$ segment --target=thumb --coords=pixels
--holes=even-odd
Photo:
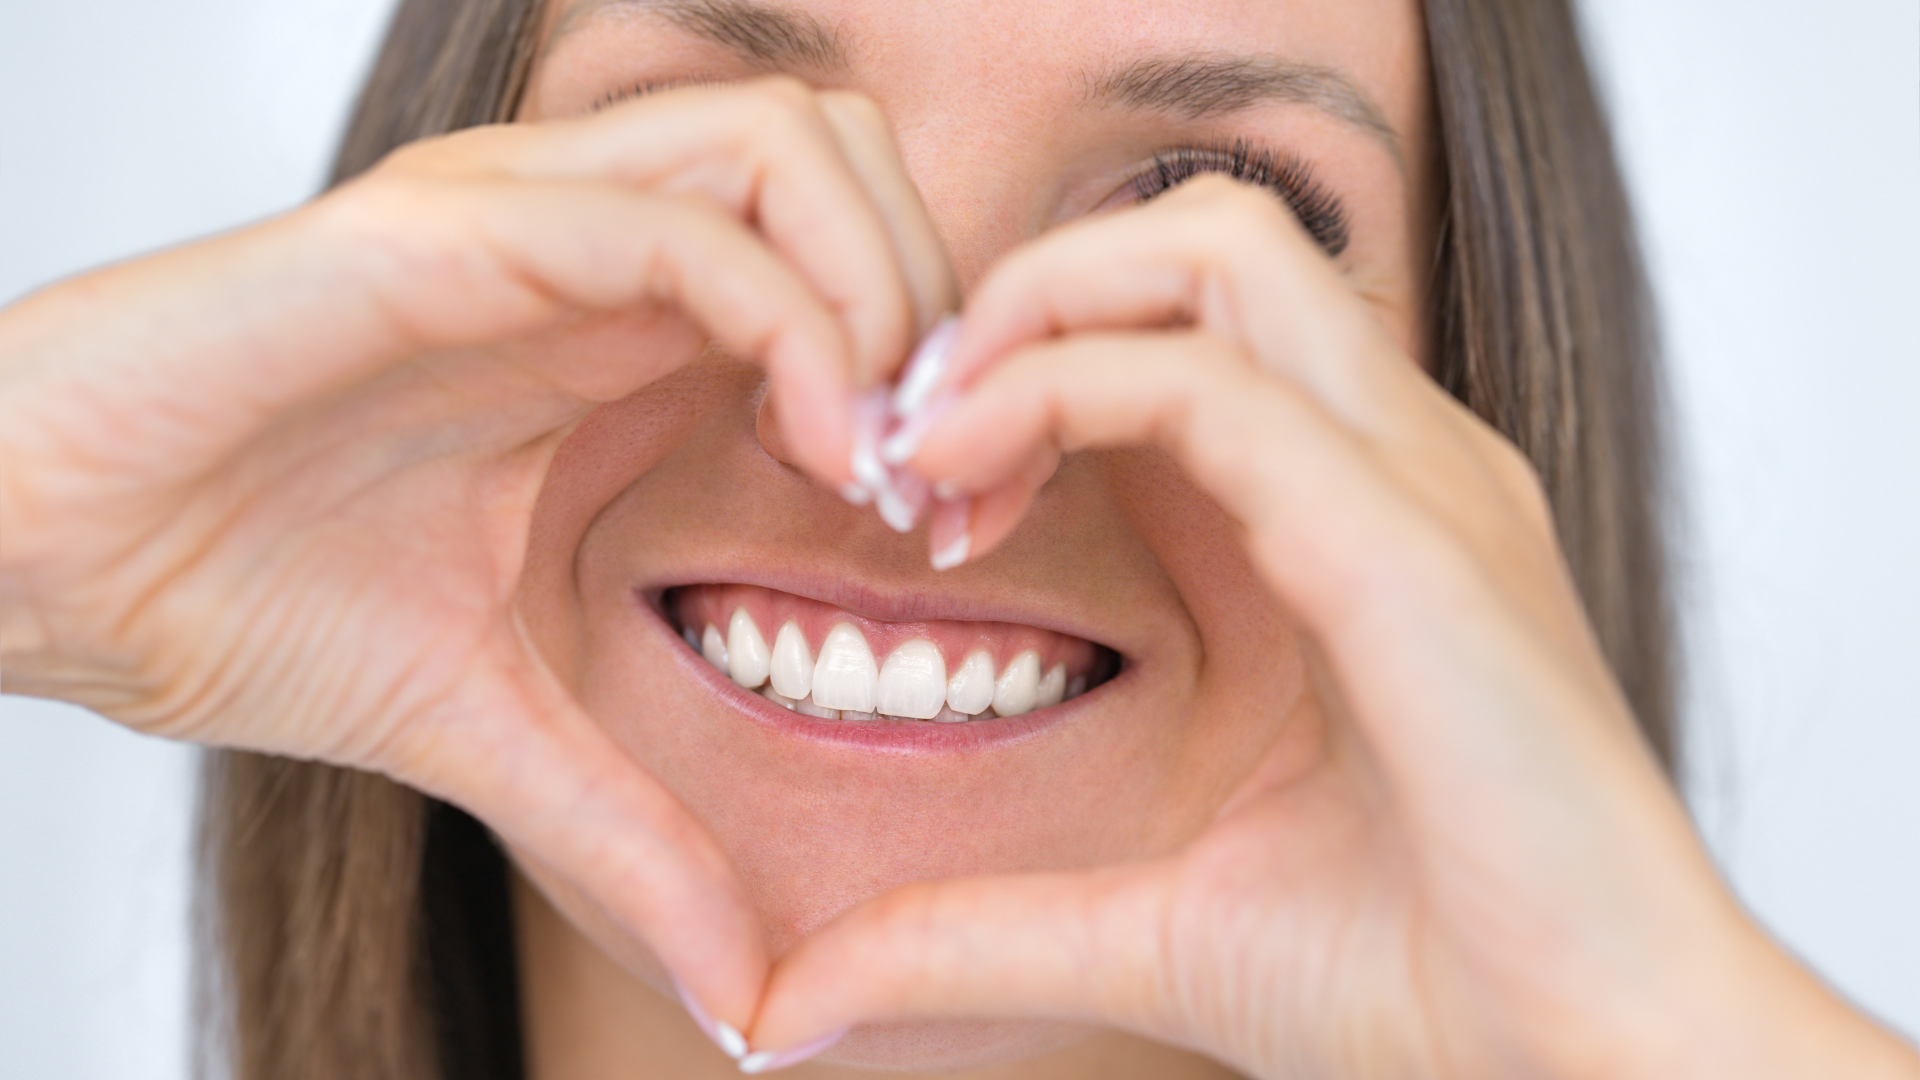
[[[908,885],[867,901],[803,940],[774,967],[750,1040],[755,1049],[780,1058],[780,1050],[808,1045],[856,1023],[927,1017],[1032,1017],[1089,1022],[1147,1033],[1164,1026],[1165,921],[1170,875],[1160,863],[1079,873],[970,878]]]
[[[767,970],[767,952],[758,915],[724,851],[684,806],[581,710],[544,664],[516,642],[507,659],[478,669],[405,752],[397,778],[461,806],[596,906],[606,922],[652,951],[680,984],[692,1013],[744,1029],[759,999]]]

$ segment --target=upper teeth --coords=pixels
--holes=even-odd
[[[771,659],[767,643],[752,619],[742,607],[734,612],[730,621],[727,637],[727,662],[729,674],[740,685],[751,688],[758,687],[769,679]]]
[[[872,653],[860,631],[850,624],[842,623],[832,627],[823,643],[812,677],[812,694],[815,704],[823,708],[874,713],[878,673]]]
[[[985,649],[974,649],[949,678],[944,656],[932,640],[912,639],[900,645],[878,666],[864,634],[850,621],[832,626],[815,659],[797,622],[789,621],[780,630],[771,649],[752,617],[741,607],[733,611],[725,634],[709,623],[696,639],[690,626],[683,635],[709,661],[746,689],[760,689],[765,697],[791,710],[835,719],[883,716],[955,722],[987,715],[1012,716],[1054,705],[1085,690],[1085,678],[1075,677],[1070,695],[1065,664],[1056,663],[1042,675],[1038,653],[1030,649],[1017,654],[996,677],[992,658]]]
[[[806,638],[795,622],[789,621],[782,628],[776,638],[772,655],[770,673],[773,690],[789,698],[796,699],[808,697],[811,689],[814,664]]]

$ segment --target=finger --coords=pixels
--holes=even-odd
[[[750,1040],[756,1049],[776,1051],[801,1045],[852,1024],[929,1017],[1038,1017],[1089,1022],[1147,1032],[1166,1026],[1159,1012],[1165,997],[1155,979],[1168,968],[1152,928],[1163,924],[1167,897],[1165,872],[1156,865],[1071,874],[964,879],[909,885],[864,903],[803,940],[774,966]]]
[[[916,341],[931,329],[937,319],[959,307],[959,290],[945,246],[931,220],[917,187],[906,173],[900,152],[884,115],[868,97],[847,93],[824,93],[820,95],[821,111],[838,137],[840,147],[886,225],[914,306]]]
[[[479,669],[480,673],[389,756],[395,777],[467,809],[518,850],[526,852],[593,902],[610,923],[640,941],[660,959],[704,1012],[741,1030],[750,1020],[760,996],[768,957],[756,912],[724,852],[683,806],[582,712],[525,645],[502,642],[503,659]]]
[[[847,376],[858,386],[868,385],[905,353],[914,336],[916,303],[905,283],[892,228],[846,151],[816,92],[793,79],[764,79],[746,83],[691,87],[642,97],[578,120],[473,130],[422,148],[420,168],[463,173],[488,169],[523,178],[609,181],[650,192],[704,196],[758,229],[775,250],[793,264],[842,320],[853,345],[854,366]]]
[[[986,373],[927,433],[912,466],[931,481],[978,493],[1016,484],[1038,450],[1150,445],[1168,451],[1249,533],[1254,556],[1283,596],[1321,603],[1332,616],[1343,593],[1325,575],[1332,570],[1367,573],[1371,558],[1392,554],[1376,542],[1378,529],[1397,543],[1419,524],[1412,517],[1368,446],[1305,394],[1255,368],[1240,349],[1210,334],[1188,330],[1125,334],[1084,333],[1019,349]],[[1383,528],[1378,520],[1383,514],[1397,519]]]
[[[1017,528],[1040,490],[1059,467],[1059,451],[1049,444],[1034,448],[1006,481],[990,490],[967,497],[966,519],[960,527],[965,542],[956,547],[952,528],[938,530],[931,540],[937,569],[948,569],[980,558],[998,546]]]
[[[1237,348],[1209,334],[1190,330],[1144,334],[1086,334],[1023,348],[992,369],[928,432],[914,467],[930,480],[982,492],[1008,482],[1037,445],[1062,449],[1150,445],[1166,450],[1243,530],[1244,547],[1265,582],[1325,648],[1341,685],[1401,789],[1429,807],[1458,801],[1459,791],[1445,790],[1448,776],[1485,776],[1489,760],[1511,766],[1510,789],[1522,790],[1544,772],[1540,716],[1597,717],[1592,701],[1616,701],[1618,693],[1580,615],[1564,566],[1495,484],[1434,487],[1330,414],[1316,399],[1256,368]],[[1593,768],[1595,739],[1619,749],[1632,726],[1608,712],[1584,735],[1555,744],[1573,773]],[[1429,722],[1447,696],[1480,704],[1450,712],[1445,723]],[[1485,687],[1504,688],[1497,705],[1486,701]],[[1637,768],[1640,746],[1626,747]]]
[[[1269,194],[1246,184],[1219,178],[1198,178],[1137,209],[1090,219],[1054,231],[1012,254],[987,275],[968,300],[962,331],[951,352],[949,385],[963,386],[1007,352],[1026,343],[1086,330],[1195,326],[1243,346],[1260,365],[1293,379],[1344,420],[1371,429],[1387,426],[1381,416],[1395,386],[1419,371],[1400,356],[1366,307],[1291,214]]]
[[[776,406],[798,462],[829,484],[844,483],[849,450],[847,400],[842,390],[849,348],[836,316],[803,278],[738,220],[701,200],[639,194],[595,184],[502,182],[492,185],[426,185],[424,190],[382,194],[347,210],[360,237],[343,238],[339,227],[319,230],[349,267],[326,328],[334,348],[359,325],[362,355],[396,357],[517,337],[565,323],[583,313],[617,313],[663,307],[680,310],[727,350],[766,367],[777,390]],[[657,379],[688,354],[632,356],[624,366],[585,365],[564,351],[546,350],[534,360],[560,391],[592,403],[616,400]],[[276,396],[295,400],[316,388],[294,383]],[[435,204],[428,214],[416,214],[422,200]]]

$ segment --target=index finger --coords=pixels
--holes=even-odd
[[[669,195],[696,195],[713,200],[760,233],[792,265],[844,323],[854,352],[854,369],[839,375],[857,387],[869,384],[903,355],[915,332],[917,302],[905,284],[892,226],[814,91],[793,79],[763,79],[749,83],[688,87],[651,94],[583,118],[536,125],[510,125],[453,136],[471,144],[450,146],[446,152],[462,167],[482,166],[523,178],[601,180]]]

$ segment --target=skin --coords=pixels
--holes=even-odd
[[[794,470],[753,368],[717,357],[593,416],[562,448],[538,514],[523,607],[542,652],[588,711],[710,828],[747,885],[777,953],[856,902],[910,881],[996,872],[1076,868],[1169,854],[1197,834],[1268,752],[1315,757],[1324,723],[1305,682],[1298,632],[1258,579],[1223,512],[1163,451],[1132,447],[1078,454],[1051,476],[1043,499],[994,553],[950,574],[928,569],[924,533],[904,538]],[[1022,242],[1109,205],[1127,175],[1164,147],[1246,138],[1307,157],[1348,207],[1354,239],[1340,267],[1404,351],[1418,338],[1417,254],[1428,236],[1424,70],[1416,7],[1386,2],[1336,18],[1314,5],[1197,5],[1171,17],[1160,4],[1138,3],[1091,22],[1072,4],[907,7],[871,4],[814,4],[801,9],[840,29],[853,63],[844,71],[795,73],[872,97],[898,133],[899,151],[964,291]],[[632,583],[749,580],[821,597],[829,587],[855,587],[889,599],[921,597],[936,616],[976,605],[1012,605],[1030,621],[1074,627],[1125,654],[1140,675],[1122,693],[1095,700],[1069,730],[989,753],[925,755],[915,760],[766,738],[689,675],[679,641],[634,618]],[[1083,73],[1148,54],[1237,52],[1249,41],[1285,43],[1288,57],[1339,68],[1381,104],[1412,167],[1378,136],[1306,104],[1272,103],[1201,122],[1082,102]],[[551,18],[566,25],[533,72],[525,119],[573,116],[610,94],[638,84],[752,78],[758,66],[663,19],[615,8],[570,17],[563,6]],[[967,1067],[1081,1038],[1083,1030],[1005,1023],[971,1029],[964,1041],[922,1024],[860,1034],[834,1050],[836,1059],[893,1067]],[[597,919],[570,889],[530,866],[530,878],[593,938]],[[1215,1075],[1219,1067],[1195,1056],[1173,1073],[1156,1057],[1153,1075]],[[633,1036],[621,1067],[645,1068],[654,1041]],[[1059,1075],[1064,1063],[1048,1057],[1007,1075]],[[656,964],[625,956],[652,984],[666,988]],[[1126,1035],[1106,1034],[1074,1053],[1095,1054]],[[634,994],[636,1010],[661,1010],[661,999]],[[535,1017],[572,1011],[533,999]],[[534,1044],[579,1046],[580,1033]]]
[[[533,1070],[543,1080],[730,1071],[666,994],[667,979],[765,1051],[861,1025],[806,1069],[823,1077],[857,1065],[1021,1075],[1920,1076],[1912,1050],[1847,1008],[1756,929],[1719,882],[1594,647],[1525,461],[1425,378],[1415,347],[1430,158],[1415,9],[1397,5],[1142,5],[1089,27],[1069,4],[816,5],[805,10],[840,28],[849,64],[782,79],[661,19],[608,12],[553,34],[519,124],[427,141],[283,219],[54,286],[0,315],[0,646],[9,689],[80,702],[142,732],[372,768],[474,811],[512,850]],[[887,615],[988,615],[1086,635],[1126,655],[1129,671],[1021,738],[894,753],[800,738],[762,722],[633,598],[635,585],[756,580]],[[832,493],[848,481],[853,393],[892,378],[916,338],[965,296],[947,389],[955,394],[910,465],[972,498],[973,561],[935,576],[924,533],[902,539]],[[1340,71],[1378,103],[1395,140],[1297,103],[1199,120],[1087,107],[1079,69],[1142,49],[1255,43]],[[1131,169],[1168,144],[1241,136],[1301,154],[1348,206],[1354,244],[1331,262],[1268,192],[1204,177],[1137,209],[1113,203]],[[592,103],[634,81],[725,80],[661,93],[586,116]]]

